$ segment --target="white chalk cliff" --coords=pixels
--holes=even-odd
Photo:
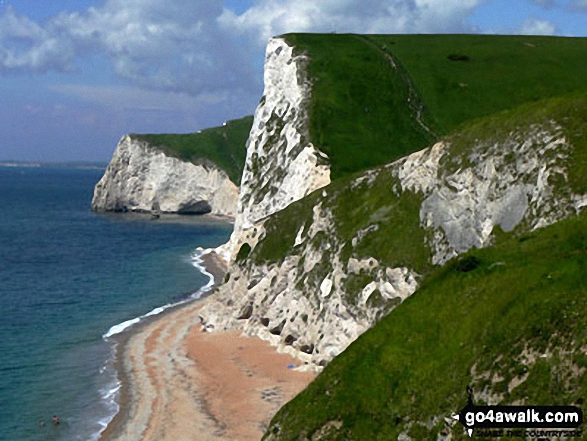
[[[325,188],[313,209],[311,220],[302,220],[293,247],[282,260],[273,262],[256,262],[250,259],[231,262],[229,278],[200,314],[204,326],[211,330],[238,328],[272,342],[282,350],[310,363],[324,365],[341,352],[380,318],[416,291],[421,276],[412,268],[383,266],[375,256],[345,257],[343,249],[348,240],[340,237],[332,207],[336,205],[336,195]],[[389,189],[390,206],[406,192],[421,199],[419,217],[421,227],[428,231],[427,247],[433,264],[440,264],[474,247],[483,247],[492,243],[494,228],[498,226],[506,233],[516,228],[527,231],[545,226],[576,213],[586,204],[586,197],[569,194],[566,184],[568,159],[571,146],[555,122],[549,125],[527,127],[500,142],[474,144],[466,158],[451,154],[451,143],[445,141],[365,174],[349,183],[349,187],[368,191],[378,179],[396,182]],[[365,212],[366,218],[373,218],[372,224],[356,232],[351,241],[353,248],[370,234],[374,234],[385,219]],[[268,232],[261,222],[244,233],[239,242],[249,244],[253,250]],[[355,276],[369,279],[357,287],[348,282]]]
[[[330,184],[330,171],[325,154],[317,149],[309,140],[309,117],[308,113],[311,97],[311,85],[305,70],[308,60],[304,54],[294,54],[294,48],[281,38],[272,38],[267,45],[264,69],[264,94],[254,116],[254,121],[247,143],[247,157],[240,185],[240,193],[238,201],[238,214],[235,221],[235,227],[230,242],[219,251],[229,261],[234,258],[247,233],[268,216],[284,208],[313,191]]]
[[[229,216],[235,216],[239,190],[224,171],[208,161],[199,165],[172,157],[147,143],[126,135],[121,138],[103,177],[95,187],[91,208],[96,211],[120,211],[124,207],[130,211],[150,212],[154,204],[159,206],[159,210],[164,213],[171,213],[201,207],[203,211],[211,211],[212,214]]]
[[[251,335],[256,335],[311,364],[324,365],[344,349],[379,319],[417,290],[421,277],[413,267],[383,265],[376,256],[350,255],[342,250],[351,242],[353,251],[365,238],[376,233],[388,216],[393,216],[394,201],[407,197],[420,201],[415,217],[426,234],[422,244],[434,265],[440,265],[471,248],[489,246],[494,239],[496,226],[505,232],[528,231],[545,226],[576,213],[587,204],[587,196],[570,194],[567,179],[569,152],[573,148],[556,122],[520,127],[497,141],[473,141],[463,150],[453,149],[450,138],[390,164],[368,172],[348,183],[347,189],[367,191],[377,182],[388,182],[389,210],[384,213],[364,213],[369,224],[349,237],[341,237],[334,212],[338,194],[330,189],[328,160],[311,141],[308,131],[308,108],[311,98],[311,85],[305,70],[308,60],[280,38],[274,38],[268,44],[265,68],[265,94],[257,110],[250,136],[234,231],[229,243],[217,249],[229,263],[228,277],[200,312],[200,318],[206,330],[239,328]],[[279,219],[280,210],[322,188],[313,195],[314,205],[310,217],[301,213],[293,246],[283,258],[269,261],[243,257],[265,240],[268,234],[280,234],[279,228],[267,231],[268,219]]]

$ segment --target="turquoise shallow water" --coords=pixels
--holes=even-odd
[[[0,440],[90,440],[96,435],[115,409],[106,395],[116,387],[115,374],[111,368],[112,342],[101,338],[112,326],[145,314],[160,306],[185,299],[209,281],[195,266],[191,257],[197,247],[214,247],[226,241],[232,229],[232,225],[193,219],[180,222],[152,221],[143,216],[93,214],[89,208],[94,186],[102,174],[103,170],[47,167],[35,168],[0,166]],[[50,422],[52,414],[57,414],[63,423],[55,428]]]

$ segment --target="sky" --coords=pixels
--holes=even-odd
[[[291,32],[415,33],[464,33],[587,36],[587,0],[175,0],[168,2],[157,0],[0,0],[0,161],[108,161],[120,137],[127,133],[186,133],[221,124],[227,120],[253,114],[262,93],[264,50],[269,37]]]

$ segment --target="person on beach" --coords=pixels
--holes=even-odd
[[[60,421],[57,415],[54,415],[52,419],[53,424],[55,425],[59,425]]]

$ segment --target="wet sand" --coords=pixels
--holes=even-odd
[[[120,403],[121,410],[103,433],[101,440],[171,440],[175,441],[192,440],[260,440],[271,418],[280,407],[300,392],[316,376],[312,372],[298,372],[288,368],[289,364],[299,365],[300,361],[288,355],[278,353],[270,344],[255,337],[245,337],[236,331],[203,332],[199,324],[198,311],[205,299],[173,308],[151,321],[139,326],[119,342],[119,370],[122,387]],[[206,261],[207,270],[214,274],[216,281],[221,280],[223,269],[210,259]]]

